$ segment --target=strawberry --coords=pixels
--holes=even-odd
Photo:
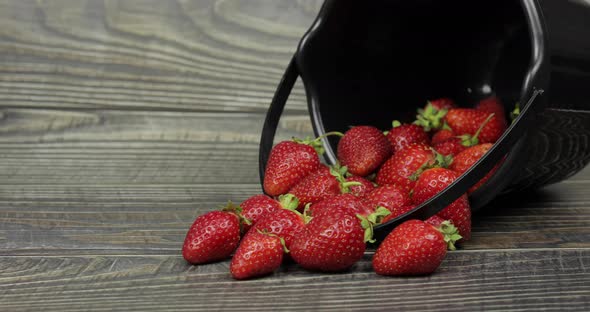
[[[375,127],[367,126],[356,126],[347,131],[341,139],[338,145],[337,155],[342,165],[348,167],[348,171],[352,174],[360,176],[367,176],[378,168],[387,158],[391,156],[392,152],[390,144],[381,131]]]
[[[363,216],[368,216],[376,210],[374,208],[364,201],[357,197],[352,194],[348,193],[349,194],[341,194],[326,198],[310,206],[309,211],[312,217],[318,217],[324,214],[329,214],[334,213],[334,210],[338,210],[342,209],[347,210],[353,213],[354,215],[359,214]]]
[[[454,171],[459,175],[461,175],[465,172],[488,151],[493,145],[489,143],[484,144],[476,145],[467,149],[455,156],[453,161],[449,168]],[[488,173],[479,181],[473,186],[469,189],[468,193],[472,193],[482,185],[495,173],[499,166],[499,163]]]
[[[437,215],[435,215],[431,217],[424,221],[425,222],[435,227],[439,228],[444,221],[445,223],[445,220]],[[447,222],[451,223],[450,221]]]
[[[258,220],[266,214],[274,211],[281,208],[281,203],[272,198],[268,196],[263,194],[258,194],[260,195],[255,195],[247,199],[240,204],[242,211],[242,216],[250,221],[252,225],[243,226],[242,230],[245,232],[249,231],[250,226],[255,224]]]
[[[372,182],[365,178],[358,176],[353,176],[346,178],[345,182],[357,182],[360,184],[356,185],[350,185],[349,188],[350,193],[358,197],[363,198],[367,196],[374,188],[375,190],[375,186]]]
[[[378,187],[369,194],[366,199],[370,207],[374,209],[378,207],[384,207],[393,213],[397,209],[411,204],[411,199],[408,191],[399,187],[395,185],[384,185]]]
[[[230,202],[224,211],[212,211],[198,217],[191,226],[188,231],[182,249],[182,254],[186,261],[196,264],[218,261],[229,257],[233,251],[237,248],[240,238],[240,219],[239,214],[240,208],[234,205]]]
[[[454,156],[465,150],[467,147],[462,144],[462,140],[461,139],[456,137],[453,137],[447,140],[433,145],[434,150],[439,153],[445,156]]]
[[[452,128],[454,133],[474,135],[485,121],[487,123],[480,132],[478,136],[480,143],[494,143],[503,133],[506,129],[506,125],[498,118],[493,114],[475,109],[459,108],[457,109],[450,109],[444,118],[447,124]]]
[[[412,189],[415,182],[409,179],[411,175],[415,173],[419,168],[426,164],[434,162],[435,158],[434,152],[429,146],[422,144],[412,144],[404,149],[394,154],[391,158],[386,161],[377,173],[376,181],[378,185],[394,184],[402,188],[408,192]]]
[[[493,113],[498,119],[501,122],[506,126],[507,124],[506,116],[503,104],[501,102],[496,96],[491,96],[484,99],[478,102],[478,103],[475,107],[477,110],[489,113]]]
[[[287,191],[303,178],[318,169],[320,165],[320,160],[318,155],[324,152],[320,141],[321,137],[314,140],[308,139],[302,140],[294,138],[292,141],[283,141],[274,146],[270,153],[264,177],[263,186],[265,193],[271,196],[276,196],[287,193]]]
[[[442,222],[440,230],[429,224],[419,220],[409,220],[396,227],[385,239],[378,248],[373,258],[373,267],[376,273],[380,275],[394,276],[399,275],[420,275],[433,273],[440,265],[446,255],[447,248],[454,250],[454,242],[462,237],[457,234],[455,227],[447,222]]]
[[[438,99],[432,100],[428,102],[432,107],[438,110],[455,108],[457,107],[453,100],[449,98],[440,98]]]
[[[296,238],[291,247],[290,256],[304,269],[331,272],[346,270],[363,257],[367,241],[373,242],[372,237],[372,231],[373,225],[379,217],[389,214],[387,210],[382,208],[367,218],[356,216],[350,210],[338,209],[329,214],[324,214],[314,218],[308,223]]]
[[[244,238],[237,249],[232,259],[230,266],[230,270],[232,277],[239,280],[262,276],[270,274],[280,267],[285,252],[287,251],[281,238],[275,234],[271,234],[260,231],[250,231]]]
[[[305,216],[298,212],[292,207],[286,208],[282,208],[266,215],[255,224],[250,231],[261,231],[277,235],[285,241],[285,246],[289,249],[295,238],[304,227],[307,221]],[[294,202],[298,201],[294,198]],[[294,206],[298,206],[296,202]]]
[[[431,145],[433,146],[437,144],[445,141],[455,136],[455,135],[450,127],[446,126],[446,129],[444,125],[443,128],[435,133],[434,134],[431,141]]]
[[[412,200],[415,205],[418,205],[434,196],[443,190],[458,178],[458,174],[451,170],[443,168],[432,168],[424,171],[419,177],[413,190],[412,196]],[[464,240],[469,240],[471,233],[471,211],[467,195],[464,194],[448,206],[441,210],[437,215],[445,220],[450,220],[459,229],[459,233],[463,236]]]
[[[415,143],[422,143],[428,145],[430,140],[428,135],[423,128],[417,125],[413,124],[401,124],[398,120],[393,121],[391,130],[387,133],[386,138],[390,142],[392,149],[394,153],[399,151],[404,148],[410,144]]]
[[[342,167],[336,166],[332,168],[323,165],[322,164],[318,170],[303,179],[288,192],[294,195],[299,199],[299,205],[298,209],[301,211],[305,205],[309,203],[313,204],[325,198],[344,193],[350,192],[349,186],[358,185],[361,183],[352,181],[346,182],[344,177],[347,167]]]

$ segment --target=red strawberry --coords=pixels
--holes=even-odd
[[[398,121],[393,121],[391,130],[387,133],[386,137],[390,143],[394,153],[399,151],[409,145],[409,144],[416,143],[430,144],[428,135],[423,128],[417,125],[413,124],[402,124]]]
[[[437,99],[429,101],[429,102],[432,106],[438,110],[455,108],[457,107],[453,100],[449,98],[441,98]]]
[[[434,162],[435,158],[434,152],[429,146],[422,144],[411,144],[411,145],[396,153],[388,160],[384,164],[377,173],[376,181],[378,185],[394,184],[404,189],[408,192],[412,189],[415,182],[409,179],[412,174],[413,174],[425,164]]]
[[[231,275],[236,279],[241,280],[270,274],[280,267],[284,254],[284,243],[281,238],[276,235],[265,233],[261,231],[252,231],[247,234],[242,241],[236,251],[232,259],[230,266]]]
[[[433,147],[436,151],[437,152],[445,156],[449,155],[454,156],[467,149],[467,147],[463,145],[462,141],[460,138],[454,137],[447,140],[433,145]]]
[[[411,199],[408,191],[399,187],[395,185],[384,185],[378,187],[369,194],[366,198],[369,205],[374,209],[378,207],[384,207],[393,213],[397,209],[411,204]]]
[[[443,222],[445,222],[446,221],[437,215],[435,215],[424,221],[427,223],[437,228],[439,228]]]
[[[309,203],[313,204],[325,198],[340,194],[349,192],[349,186],[360,184],[357,182],[346,182],[343,176],[347,169],[346,167],[335,166],[334,168],[330,168],[322,164],[317,171],[307,176],[294,186],[289,192],[294,195],[299,199],[299,205],[298,209],[301,211],[305,205]]]
[[[308,270],[326,271],[330,272],[346,270],[362,258],[365,250],[367,241],[372,241],[372,222],[368,219],[376,219],[389,213],[387,210],[382,209],[375,213],[380,215],[363,219],[362,220],[349,211],[343,209],[339,209],[330,214],[324,214],[318,217],[313,218],[297,236],[291,247],[290,255],[299,265]]]
[[[312,217],[318,217],[324,214],[330,214],[334,213],[334,210],[341,210],[339,209],[347,210],[353,213],[354,215],[359,214],[365,216],[367,216],[375,211],[374,207],[370,206],[366,202],[355,196],[349,193],[347,194],[341,194],[326,198],[310,206],[309,211]]]
[[[261,231],[271,233],[276,235],[283,239],[287,248],[291,248],[290,247],[295,238],[304,227],[306,222],[305,216],[293,209],[283,208],[275,211],[266,215],[254,225],[250,231]]]
[[[475,109],[489,113],[494,113],[497,118],[505,125],[507,125],[506,117],[504,107],[500,100],[495,96],[491,96],[480,101],[475,107]]]
[[[337,155],[342,165],[348,167],[348,171],[352,174],[362,176],[367,176],[378,168],[387,158],[391,156],[392,152],[390,144],[380,130],[374,127],[368,126],[356,126],[347,131],[341,139],[338,145]]]
[[[222,211],[212,211],[198,217],[191,226],[188,231],[183,245],[182,252],[183,257],[189,262],[194,264],[198,264],[222,260],[230,256],[233,251],[237,248],[240,238],[240,217],[235,213],[239,213],[239,208],[230,204]]]
[[[489,143],[485,143],[487,144],[482,144],[473,146],[467,149],[455,156],[453,161],[449,167],[449,169],[454,170],[458,175],[462,175],[465,172],[488,151],[493,145]],[[487,181],[498,169],[499,165],[496,165],[491,171],[473,186],[469,189],[468,193],[472,193]]]
[[[431,143],[433,146],[437,144],[445,141],[455,136],[455,135],[448,125],[446,130],[443,125],[443,129],[440,130],[435,133],[432,138]]]
[[[463,134],[475,135],[483,123],[487,122],[479,134],[479,142],[484,143],[493,143],[502,135],[506,128],[506,125],[498,118],[492,114],[474,109],[461,108],[459,109],[451,109],[444,118],[447,124],[452,128],[454,133]]]
[[[440,265],[446,255],[447,248],[454,250],[453,242],[461,238],[456,232],[456,228],[449,223],[442,223],[440,231],[431,225],[419,220],[410,220],[401,224],[390,233],[381,244],[375,253],[373,260],[373,267],[376,273],[380,275],[420,275],[433,273]]]
[[[310,173],[316,171],[320,165],[318,153],[314,148],[320,148],[321,143],[315,140],[311,141],[303,141],[296,139],[293,141],[283,141],[274,146],[270,154],[265,171],[263,186],[265,193],[271,196],[276,196],[287,193],[289,189]]]
[[[362,198],[369,194],[374,188],[375,190],[375,185],[370,181],[365,178],[358,176],[353,176],[346,178],[345,182],[357,182],[361,184],[357,185],[353,185],[349,186],[349,189],[350,193],[358,197]]]
[[[338,181],[330,172],[330,168],[322,164],[320,168],[303,179],[288,192],[294,195],[299,199],[299,203],[298,210],[302,211],[304,206],[309,203],[314,203],[328,197],[336,195],[341,193],[340,183]]]
[[[240,206],[242,209],[242,216],[250,221],[252,225],[243,226],[243,231],[246,232],[249,230],[250,226],[255,224],[260,218],[269,213],[281,208],[281,204],[277,201],[263,194],[258,194],[260,195],[255,195],[247,199],[240,204]]]
[[[424,171],[419,177],[414,188],[412,195],[412,200],[415,205],[418,205],[434,196],[443,190],[458,178],[458,174],[451,170],[442,168],[432,168]],[[461,235],[465,240],[469,240],[471,233],[471,211],[467,195],[463,195],[456,200],[437,214],[437,215],[445,220],[450,220],[458,228]]]

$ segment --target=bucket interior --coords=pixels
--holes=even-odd
[[[525,12],[519,1],[502,0],[489,2],[459,0],[446,2],[428,0],[408,1],[377,0],[373,1],[333,1],[318,31],[305,40],[300,49],[299,66],[310,100],[310,111],[318,134],[328,131],[346,131],[349,126],[364,124],[374,125],[384,130],[389,128],[393,119],[411,121],[415,118],[416,108],[424,106],[427,100],[442,97],[451,97],[461,106],[473,106],[477,100],[493,94],[499,97],[506,107],[506,112],[510,112],[522,94],[524,81],[531,62],[531,42]],[[337,139],[331,144],[335,151]]]

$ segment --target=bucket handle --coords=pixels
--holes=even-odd
[[[293,56],[278,86],[268,110],[263,127],[260,141],[259,152],[259,173],[261,184],[263,183],[266,166],[272,147],[277,127],[285,105],[290,94],[299,75],[296,64],[296,57]]]

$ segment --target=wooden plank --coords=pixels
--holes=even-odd
[[[254,194],[262,192],[258,184],[210,184],[116,185],[0,185],[0,255],[53,255],[76,254],[149,254],[178,255],[186,231],[196,216],[216,208],[229,200],[239,202]],[[587,191],[590,183],[563,183],[548,188],[526,199],[497,201],[480,214],[474,216],[473,239],[462,246],[463,250],[479,250],[516,248],[569,247],[590,248],[590,195]]]
[[[3,1],[0,6],[0,106],[10,107],[155,109],[207,111],[264,111],[300,38],[314,19],[322,0],[240,1],[197,0],[101,1],[84,0],[26,1]],[[302,112],[306,110],[303,88],[299,86],[294,90],[288,110]]]
[[[150,184],[173,183],[258,183],[258,152],[260,135],[265,115],[252,113],[229,114],[225,113],[189,113],[118,111],[71,111],[28,109],[0,109],[0,184]],[[277,135],[277,140],[289,139],[293,136],[302,137],[313,134],[308,115],[290,115],[282,118]]]
[[[590,301],[590,249],[573,250],[538,249],[521,251],[461,251],[449,253],[442,265],[434,275],[422,277],[395,278],[377,276],[372,270],[369,254],[347,274],[308,273],[292,263],[271,276],[249,281],[233,281],[228,273],[228,261],[208,265],[190,266],[179,257],[155,256],[144,256],[14,257],[0,257],[0,311],[28,311],[34,309],[49,311],[99,311],[106,310],[129,311],[215,311],[254,311],[315,310],[348,311],[367,310],[474,311],[571,310],[588,311]]]

